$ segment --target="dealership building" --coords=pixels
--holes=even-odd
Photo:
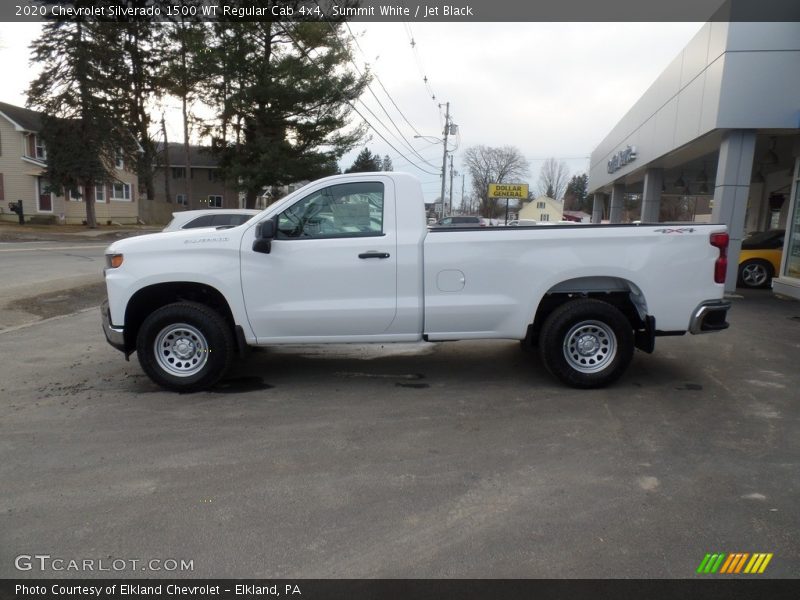
[[[612,223],[639,220],[643,222],[682,221],[725,223],[730,231],[729,267],[726,286],[728,291],[735,289],[741,241],[746,234],[769,229],[786,229],[781,270],[773,276],[774,291],[800,299],[800,23],[708,22],[703,27],[591,154],[589,192],[594,194],[593,223],[606,219]]]

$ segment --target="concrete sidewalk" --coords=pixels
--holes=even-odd
[[[161,231],[162,226],[117,226],[99,225],[95,230],[81,225],[34,225],[30,224],[22,225],[0,221],[0,242],[31,241],[96,241],[100,240],[109,242],[119,239]]]

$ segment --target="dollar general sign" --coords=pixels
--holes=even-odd
[[[509,184],[489,183],[488,196],[490,198],[509,198],[528,199],[528,184]]]

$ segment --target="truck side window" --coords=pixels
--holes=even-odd
[[[381,236],[383,232],[384,187],[382,183],[374,182],[357,182],[330,186],[317,191],[299,200],[278,216],[277,239],[293,239]]]

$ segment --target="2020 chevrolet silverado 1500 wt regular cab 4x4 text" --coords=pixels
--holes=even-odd
[[[629,364],[635,347],[651,353],[655,336],[714,331],[726,328],[727,302],[723,298],[728,236],[721,225],[621,225],[484,228],[427,228],[421,184],[410,175],[395,173],[360,173],[326,178],[304,186],[237,228],[161,233],[117,241],[107,249],[105,275],[108,297],[101,310],[106,339],[128,356],[136,350],[142,368],[153,381],[172,390],[191,391],[209,388],[224,376],[235,356],[251,345],[435,341],[503,338],[538,346],[546,369],[569,385],[586,388],[603,386],[617,379]]]

